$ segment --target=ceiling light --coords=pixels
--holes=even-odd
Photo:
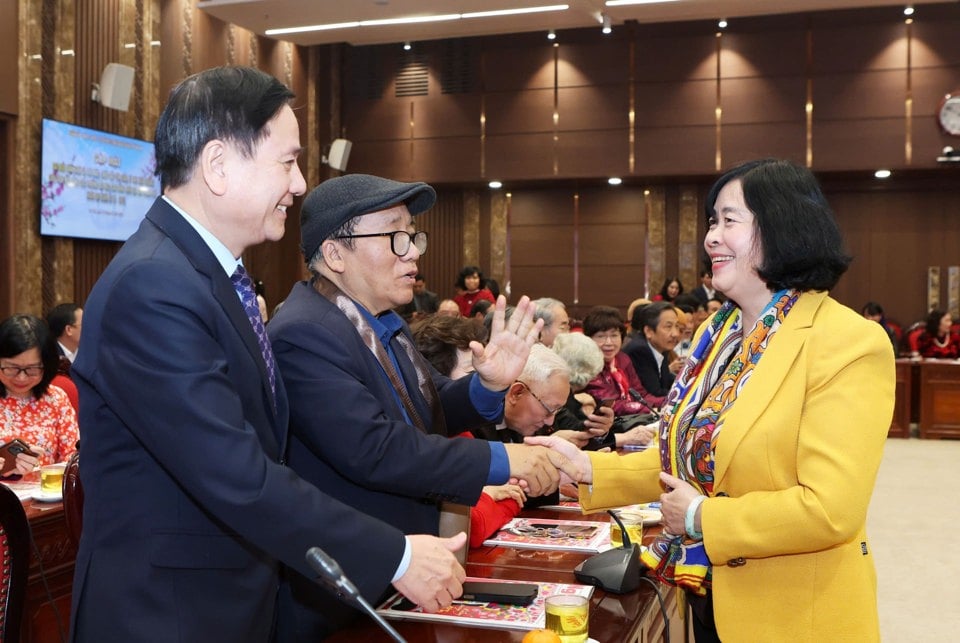
[[[406,41],[403,46],[403,49],[406,51],[410,51],[412,48],[410,41]]]
[[[495,10],[465,13],[461,14],[460,17],[465,19],[503,16],[556,11],[563,11],[569,8],[569,4],[551,5],[513,9]]]
[[[885,179],[891,177],[891,171],[887,169],[878,169],[874,174],[875,177],[879,179]]]
[[[606,6],[625,6],[647,4],[656,4],[677,1],[675,0],[607,0],[605,3]]]
[[[720,19],[718,23],[718,27],[721,29],[725,29],[728,25],[728,23],[726,19]]]
[[[556,34],[554,30],[550,29],[548,32],[547,36],[548,40],[555,40],[556,38]]]
[[[265,35],[271,36],[330,30],[364,27],[439,22],[473,18],[482,18],[511,15],[559,11],[569,10],[569,4],[557,4],[525,8],[474,12],[459,14],[443,14],[403,17],[384,19],[313,25],[307,26],[272,29],[264,31]]]
[[[908,5],[904,8],[903,12],[905,16],[909,16],[913,15],[914,11],[914,7],[912,5]]]
[[[608,178],[608,184],[614,186],[616,186],[621,185],[622,181],[623,180],[619,177],[612,177]]]
[[[488,183],[488,187],[492,189],[500,189],[502,186],[502,182],[497,180],[493,180]]]
[[[602,26],[602,33],[606,34],[610,34],[612,31],[611,20],[609,15],[605,14],[601,14]]]

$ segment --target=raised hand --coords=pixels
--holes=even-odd
[[[439,538],[428,535],[410,535],[406,537],[411,546],[411,558],[409,566],[404,575],[393,583],[394,587],[407,598],[428,612],[435,612],[450,605],[454,599],[462,595],[462,584],[465,577],[465,572],[452,553],[466,546],[466,534],[462,532],[450,538]]]
[[[527,296],[521,298],[509,320],[505,322],[506,299],[501,295],[496,302],[489,341],[486,346],[476,341],[470,342],[470,348],[473,354],[472,364],[484,387],[493,391],[501,391],[509,387],[521,373],[528,357],[531,346],[536,343],[543,325],[543,320],[532,321],[535,307]]]

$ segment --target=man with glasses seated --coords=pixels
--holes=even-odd
[[[532,347],[523,370],[507,391],[503,419],[498,423],[491,423],[471,430],[475,437],[495,442],[514,443],[523,443],[524,437],[548,433],[551,429],[557,414],[566,404],[570,390],[570,368],[566,361],[556,353],[540,343]],[[559,499],[556,493],[537,497],[529,496],[524,506],[529,508],[547,504],[555,504]]]
[[[559,466],[575,477],[577,472],[539,447],[446,437],[502,417],[505,393],[520,373],[543,324],[533,322],[533,304],[524,296],[508,323],[504,321],[505,299],[500,298],[489,344],[471,343],[473,374],[453,381],[439,374],[417,351],[405,323],[392,309],[411,302],[418,260],[427,247],[427,233],[415,230],[414,217],[433,206],[436,192],[424,183],[401,183],[373,176],[356,174],[330,179],[311,191],[301,210],[301,249],[313,278],[296,284],[268,328],[274,354],[289,398],[291,438],[288,463],[300,476],[347,504],[410,533],[438,533],[441,500],[471,505],[477,502],[484,486],[519,478],[533,496],[554,491],[559,483]],[[289,586],[282,589],[282,627],[291,627],[295,640],[316,640],[357,615],[306,578],[291,571]],[[462,535],[448,542],[458,550],[465,542]],[[563,404],[566,391],[552,403]],[[360,559],[368,554],[358,549],[355,556]]]

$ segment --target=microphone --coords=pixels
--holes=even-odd
[[[306,562],[320,577],[323,582],[337,592],[339,599],[349,599],[347,602],[356,604],[364,610],[372,619],[398,643],[406,643],[405,639],[375,611],[359,592],[356,586],[346,577],[337,561],[330,556],[319,547],[311,547],[306,553]]]

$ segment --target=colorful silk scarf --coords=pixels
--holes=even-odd
[[[741,310],[731,301],[725,303],[702,334],[668,394],[660,426],[660,452],[662,469],[694,486],[701,493],[710,497],[713,493],[714,455],[727,412],[745,386],[769,343],[799,296],[796,290],[783,290],[776,293],[744,340]],[[711,583],[711,565],[702,540],[695,541],[684,536],[662,533],[641,556],[642,561],[664,582],[684,588],[698,595],[705,595]]]

